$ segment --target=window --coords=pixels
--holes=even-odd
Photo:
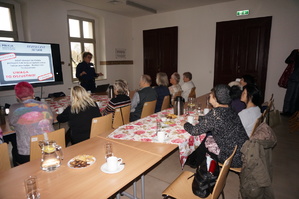
[[[72,67],[72,80],[75,81],[77,80],[76,75],[76,68],[78,64],[82,61],[82,54],[87,51],[93,54],[93,58],[92,58],[91,62],[95,64],[96,63],[95,56],[95,48],[94,27],[94,20],[78,17],[72,16],[68,16],[69,37],[70,51]]]
[[[15,14],[14,7],[14,5],[0,2],[0,40],[16,41],[18,38]]]

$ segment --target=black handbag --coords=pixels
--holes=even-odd
[[[207,168],[206,159],[201,164],[196,170],[196,174],[195,172],[194,177],[192,184],[192,190],[195,195],[200,197],[203,198],[207,197],[212,192],[219,174],[219,166],[217,162],[215,162],[213,172],[209,172]]]

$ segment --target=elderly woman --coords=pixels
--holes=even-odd
[[[182,92],[182,89],[180,85],[179,86],[180,79],[180,75],[176,72],[175,72],[171,75],[170,82],[173,85],[169,87],[169,90],[172,97],[171,102],[173,105],[174,99],[176,97],[179,92]]]
[[[261,94],[259,90],[255,85],[251,84],[247,84],[247,85],[243,87],[243,91],[241,97],[241,101],[245,103],[246,105],[246,109],[244,109],[240,112],[238,114],[245,129],[248,136],[249,137],[250,137],[256,121],[261,115],[261,109],[259,108],[261,99]]]
[[[115,97],[111,99],[105,109],[102,113],[104,115],[106,115],[110,113],[114,113],[115,111],[115,109],[131,105],[131,101],[129,96],[128,95],[129,91],[127,82],[125,80],[119,79],[121,80],[116,80],[113,87],[114,89],[114,91]]]
[[[161,111],[161,108],[163,103],[164,97],[170,95],[170,93],[168,87],[169,83],[168,79],[167,74],[163,72],[158,72],[156,78],[156,82],[158,86],[154,88],[157,94],[157,101],[156,105],[155,112],[157,112]]]
[[[240,149],[245,141],[249,139],[239,117],[229,106],[231,99],[229,94],[230,90],[228,85],[219,84],[213,88],[210,94],[209,102],[213,107],[210,112],[203,117],[199,119],[199,123],[194,126],[188,122],[184,124],[184,127],[187,132],[194,136],[209,132],[211,133],[220,150],[218,157],[218,162],[223,163],[229,157],[233,150],[236,144],[238,148],[232,162],[232,167],[240,167],[242,166]],[[201,155],[205,155],[205,152],[208,152],[205,147],[203,154]]]
[[[64,122],[68,122],[70,135],[71,143],[75,144],[90,138],[90,132],[92,119],[96,117],[100,117],[101,115],[99,108],[90,96],[88,92],[81,86],[74,86],[71,90],[71,94],[70,98],[71,100],[71,105],[69,106],[59,115],[57,117],[58,122],[62,123]]]

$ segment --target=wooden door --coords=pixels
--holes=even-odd
[[[156,85],[155,79],[158,72],[164,72],[170,77],[173,72],[177,72],[177,63],[178,41],[178,27],[171,27],[167,28],[157,29],[143,31],[143,40],[144,62],[144,74],[147,74],[151,76],[153,83],[152,85]]]
[[[214,85],[222,83],[226,84],[245,74],[249,74],[255,77],[257,83],[264,96],[266,82],[269,44],[270,38],[272,17],[264,17],[260,18],[221,22],[216,23],[216,39],[214,77]]]

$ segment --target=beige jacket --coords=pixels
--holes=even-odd
[[[241,149],[242,154],[242,162],[243,160],[242,170],[240,174],[240,191],[243,199],[274,199],[274,196],[271,185],[272,183],[272,150],[276,144],[277,140],[275,134],[271,128],[266,123],[262,123],[257,129],[254,134],[250,138],[250,140],[246,141]]]

